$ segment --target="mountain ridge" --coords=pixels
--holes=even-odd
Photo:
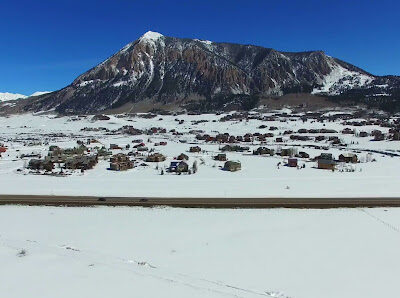
[[[177,107],[212,110],[220,109],[229,106],[237,108],[251,108],[261,97],[277,97],[290,93],[304,93],[328,97],[343,101],[343,97],[349,96],[353,101],[375,102],[378,97],[384,102],[398,101],[398,91],[400,87],[400,78],[395,76],[377,76],[349,63],[327,55],[322,51],[281,52],[274,49],[257,46],[172,37],[149,31],[138,39],[126,45],[122,49],[99,64],[76,78],[71,84],[60,90],[37,98],[29,103],[23,102],[19,106],[21,111],[35,111],[54,110],[60,113],[96,113],[128,105],[135,106],[147,101],[160,106],[173,105]]]
[[[23,99],[34,96],[38,96],[50,93],[50,91],[37,91],[29,95],[29,96],[17,93],[4,92],[0,92],[0,102],[10,101],[19,99]]]

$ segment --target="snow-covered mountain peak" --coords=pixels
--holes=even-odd
[[[0,91],[0,102],[10,101],[14,100],[27,98],[33,96],[38,96],[52,92],[50,91],[37,91],[30,95],[29,96],[21,94],[15,93],[11,93],[7,92],[1,93]]]
[[[164,37],[163,35],[157,32],[149,31],[140,37],[140,41],[156,41],[161,38]]]
[[[3,93],[0,92],[0,102],[14,100],[24,98],[28,97],[27,96],[22,94],[14,93],[5,92]]]
[[[72,84],[47,96],[34,97],[29,101],[21,101],[21,106],[26,110],[46,110],[55,109],[61,113],[90,113],[130,105],[135,106],[144,101],[153,101],[160,105],[172,103],[184,108],[203,109],[203,104],[199,101],[209,98],[210,105],[209,110],[223,109],[227,106],[253,106],[260,99],[295,93],[311,93],[326,96],[347,96],[348,91],[361,102],[372,96],[381,98],[383,94],[395,95],[400,85],[400,77],[389,76],[385,77],[375,76],[353,65],[326,55],[323,51],[283,52],[258,46],[234,44],[195,39],[168,37],[156,32],[149,31],[95,67],[76,78]]]

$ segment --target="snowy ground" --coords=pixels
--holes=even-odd
[[[266,210],[218,210],[155,208],[151,209],[133,208],[76,208],[0,206],[0,296],[10,298],[30,297],[34,298],[73,297],[207,297],[356,298],[398,297],[398,278],[400,274],[400,209],[349,209],[315,210],[274,209]]]
[[[371,141],[371,137],[360,138],[353,135],[336,134],[349,146],[345,148],[331,148],[327,151],[300,147],[308,145],[328,146],[328,143],[309,141],[294,141],[285,136],[282,144],[275,143],[275,137],[280,136],[286,130],[296,131],[301,128],[319,128],[334,129],[340,132],[345,127],[368,132],[379,129],[386,133],[389,129],[373,125],[362,127],[355,127],[344,125],[339,121],[322,123],[310,120],[304,122],[297,118],[289,119],[281,118],[275,121],[265,121],[255,120],[218,122],[223,115],[200,115],[158,116],[152,119],[145,119],[137,117],[121,117],[111,116],[110,121],[91,121],[91,117],[67,117],[20,115],[21,116],[0,117],[0,144],[4,143],[9,149],[0,159],[0,194],[84,195],[115,196],[226,197],[314,197],[399,196],[398,182],[400,177],[400,158],[375,153],[368,155],[366,149],[397,153],[400,149],[400,142],[386,140],[378,142]],[[76,140],[85,140],[89,138],[95,138],[108,148],[109,144],[114,143],[124,146],[136,139],[143,139],[147,146],[167,156],[167,160],[159,164],[152,164],[148,167],[138,167],[125,172],[108,172],[109,162],[102,159],[93,170],[86,171],[83,175],[76,173],[67,177],[55,177],[26,174],[26,171],[17,172],[28,164],[29,159],[19,160],[19,154],[37,152],[46,156],[48,145],[34,143],[38,141],[65,148],[76,146]],[[316,163],[300,159],[300,165],[305,164],[306,168],[301,170],[281,166],[277,168],[279,162],[284,163],[287,159],[277,156],[253,156],[249,153],[227,153],[229,160],[239,160],[242,164],[242,170],[234,173],[221,171],[222,162],[213,161],[212,156],[220,152],[218,144],[206,144],[202,141],[196,143],[195,136],[190,130],[201,130],[212,135],[228,132],[233,135],[241,135],[258,132],[263,133],[272,132],[276,135],[263,145],[274,149],[296,147],[300,151],[305,151],[314,157],[324,152],[331,152],[337,158],[340,153],[357,152],[362,162],[351,166],[355,172],[334,172],[315,169]],[[184,134],[180,136],[174,136],[170,133],[148,136],[107,135],[101,132],[89,132],[81,131],[83,127],[117,129],[125,125],[131,125],[139,129],[158,127],[176,130]],[[190,165],[196,160],[200,166],[196,175],[160,175],[160,169],[168,166],[170,161],[182,152],[188,155]],[[188,153],[189,146],[199,145],[205,152],[199,153]],[[240,144],[255,149],[261,145],[255,142]],[[169,145],[155,147],[154,142],[167,141]],[[207,120],[208,122],[193,124],[194,120]],[[270,126],[276,126],[279,130],[269,131]],[[267,125],[267,129],[259,129],[259,125]],[[180,126],[176,119],[185,120]],[[64,133],[60,138],[52,134]],[[377,162],[364,162],[373,158]]]

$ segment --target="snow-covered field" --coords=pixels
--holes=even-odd
[[[276,209],[262,210],[231,210],[151,208],[77,208],[0,206],[0,297],[14,298],[31,297],[45,298],[100,297],[208,297],[355,298],[398,297],[400,269],[400,209],[347,209],[313,210]]]
[[[0,118],[0,142],[9,148],[0,159],[0,194],[84,195],[111,196],[230,197],[313,197],[399,196],[400,158],[377,153],[368,153],[366,149],[399,154],[400,142],[387,140],[379,141],[371,141],[371,136],[361,138],[354,135],[344,135],[340,133],[345,127],[369,133],[377,128],[387,135],[389,129],[375,125],[356,127],[345,125],[340,120],[321,123],[310,119],[304,122],[298,117],[279,117],[273,121],[250,120],[219,122],[224,115],[192,115],[160,116],[150,119],[129,116],[123,117],[113,116],[107,121],[91,121],[92,116],[82,117],[58,117],[50,115],[21,115]],[[138,166],[133,169],[122,172],[107,171],[110,162],[101,159],[93,170],[89,170],[82,174],[77,172],[65,177],[58,177],[29,174],[24,168],[30,160],[18,158],[23,153],[40,153],[45,156],[50,145],[56,145],[62,148],[75,147],[78,140],[85,141],[89,138],[94,138],[107,148],[113,143],[121,146],[132,145],[129,150],[113,150],[113,154],[120,152],[127,153],[132,150],[133,140],[142,139],[148,148],[167,156],[167,160],[158,164],[149,163],[147,167]],[[280,156],[254,156],[250,153],[227,153],[228,160],[240,160],[243,170],[236,172],[227,172],[220,169],[224,162],[214,161],[212,157],[218,153],[223,145],[196,140],[194,130],[200,130],[213,136],[219,133],[229,133],[233,135],[243,135],[247,133],[274,133],[274,138],[268,138],[265,144],[256,141],[238,145],[249,146],[251,151],[262,145],[277,150],[281,148],[296,148],[309,154],[311,158],[323,153],[332,153],[336,159],[341,153],[356,152],[362,163],[338,166],[343,170],[351,168],[352,172],[322,170],[316,169],[316,162],[300,158],[299,165],[305,165],[304,170],[282,166],[278,167],[278,163],[284,164],[288,159]],[[290,140],[288,135],[282,135],[287,129],[295,132],[300,128],[313,129],[336,129],[338,133],[328,135],[338,136],[347,147],[333,147],[326,141],[319,142]],[[189,166],[197,160],[199,171],[193,175],[160,174],[161,169],[165,169],[174,158],[183,152],[189,156]],[[93,128],[105,127],[110,130],[116,130],[125,125],[130,125],[139,129],[148,129],[152,127],[161,127],[166,129],[168,133],[132,136],[80,130],[86,127]],[[201,146],[203,153],[188,153],[190,146]],[[328,150],[309,148],[309,144],[327,147]],[[168,146],[154,146],[159,141],[166,141]],[[176,136],[168,131],[174,129],[183,134]],[[275,137],[283,137],[283,143],[275,143]],[[273,131],[268,129],[273,126],[278,128]],[[182,124],[175,120],[185,120]],[[260,129],[260,124],[268,127]],[[194,122],[203,119],[207,122]]]

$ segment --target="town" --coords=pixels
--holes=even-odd
[[[163,112],[155,113],[61,117],[48,115],[32,116],[32,121],[24,122],[20,115],[2,118],[4,130],[0,133],[0,173],[9,173],[8,177],[46,176],[65,177],[71,176],[85,180],[93,171],[107,181],[107,172],[131,172],[130,176],[139,180],[144,176],[156,182],[161,179],[156,176],[192,176],[194,181],[203,179],[202,172],[218,180],[227,172],[243,172],[241,178],[252,177],[262,168],[263,177],[277,176],[285,168],[296,172],[290,174],[285,170],[285,176],[296,177],[307,177],[311,171],[339,173],[334,178],[341,173],[359,173],[364,170],[373,171],[385,166],[382,162],[389,159],[399,161],[400,120],[377,112],[366,113],[361,110],[350,110],[346,112],[302,112],[285,109],[272,112],[239,112],[198,115],[192,114]],[[229,175],[225,178],[234,180],[236,176]],[[173,180],[177,185],[181,183],[177,177]],[[290,189],[289,183],[284,188]]]

